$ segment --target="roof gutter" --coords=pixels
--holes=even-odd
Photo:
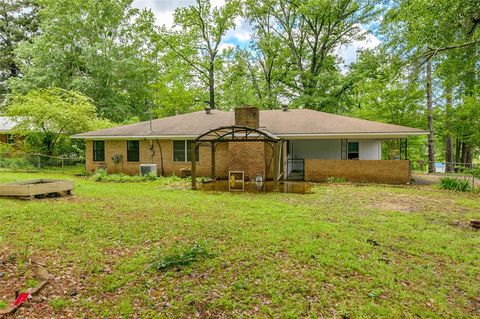
[[[400,138],[404,137],[425,135],[429,133],[426,131],[419,131],[417,132],[376,132],[354,133],[323,133],[301,134],[278,134],[276,135],[284,139],[320,139],[343,138]]]
[[[419,131],[417,132],[378,132],[356,133],[313,133],[307,134],[303,133],[293,134],[275,134],[277,137],[285,139],[321,139],[344,138],[399,138],[411,136],[416,136],[428,134],[428,131]],[[77,139],[102,140],[115,140],[138,139],[195,139],[200,135],[147,135],[115,136],[92,136],[74,135],[70,138]]]
[[[138,139],[182,139],[189,138],[194,139],[198,137],[200,135],[142,135],[120,136],[92,136],[72,135],[74,136],[69,136],[73,139],[78,139],[101,140],[115,140]]]

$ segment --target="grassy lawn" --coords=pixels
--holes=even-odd
[[[432,187],[400,187],[340,185],[318,185],[308,195],[284,194],[212,193],[188,190],[186,182],[169,179],[137,183],[101,183],[58,173],[17,173],[1,171],[0,182],[42,177],[75,179],[75,197],[27,201],[0,198],[0,268],[5,274],[0,282],[18,278],[26,281],[15,285],[25,287],[33,278],[29,264],[30,257],[43,260],[54,279],[43,291],[18,312],[19,317],[40,318],[66,317],[105,318],[224,317],[325,318],[480,318],[480,233],[467,226],[470,219],[480,219],[480,195],[441,191]],[[158,270],[151,268],[152,262],[199,244],[208,254],[185,265]],[[11,301],[13,294],[0,288],[0,304]]]

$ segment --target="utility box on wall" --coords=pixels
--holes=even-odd
[[[157,169],[157,164],[141,164],[140,167],[140,175],[155,174],[153,175],[158,176]]]

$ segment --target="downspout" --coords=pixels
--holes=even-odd
[[[161,175],[164,176],[164,169],[163,158],[163,154],[162,150],[161,145],[158,139],[156,141],[159,148],[160,155],[161,171]]]
[[[149,164],[153,164],[154,160],[155,150],[154,151],[153,141],[151,140],[149,140],[150,158],[151,157],[150,161],[151,163]]]

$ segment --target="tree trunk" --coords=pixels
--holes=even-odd
[[[460,162],[461,156],[461,144],[459,139],[457,137],[456,139],[456,143],[455,158],[455,162],[458,163]]]
[[[214,61],[210,61],[209,68],[209,104],[211,109],[215,109],[215,86],[214,67]]]
[[[448,84],[445,90],[446,99],[445,118],[445,154],[446,168],[446,172],[454,172],[453,158],[453,154],[452,137],[451,131],[452,121],[452,103],[453,105],[452,96],[452,87]]]
[[[472,148],[467,144],[465,144],[465,163],[466,163],[465,167],[468,168],[472,168],[473,156]]]
[[[266,94],[267,108],[271,110],[274,106],[272,102],[271,89],[271,79],[267,77],[266,80]]]
[[[435,170],[435,163],[434,138],[433,115],[432,87],[432,62],[430,58],[427,64],[427,82],[426,86],[427,94],[427,100],[428,122],[428,129],[429,133],[428,138],[428,172],[432,174]]]

